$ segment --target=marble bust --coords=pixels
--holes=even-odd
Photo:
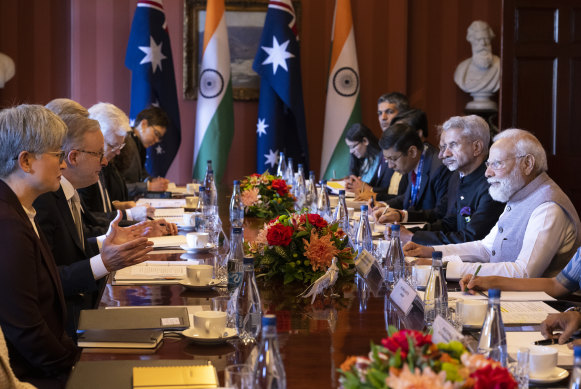
[[[463,61],[457,66],[454,76],[454,80],[460,89],[467,93],[470,93],[474,100],[469,102],[466,106],[466,109],[473,110],[497,110],[497,105],[494,101],[490,100],[490,96],[499,90],[500,82],[500,58],[492,53],[491,44],[491,39],[495,36],[493,31],[487,23],[483,21],[475,21],[468,27],[466,40],[471,43],[472,49],[472,57]]]
[[[0,88],[3,88],[6,82],[10,80],[14,76],[15,72],[15,65],[12,59],[8,56],[0,52]]]

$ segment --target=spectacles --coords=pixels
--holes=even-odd
[[[107,145],[111,150],[113,152],[119,151],[124,148],[126,144],[124,143],[119,144],[117,145],[113,145],[107,142]]]
[[[102,162],[104,157],[104,151],[96,152],[89,151],[77,149],[73,149],[75,150],[79,152],[80,152],[92,155],[99,158],[99,162]]]
[[[525,154],[525,155],[516,156],[497,161],[486,161],[485,164],[487,168],[491,168],[493,170],[500,170],[505,168],[505,162],[511,160],[525,157],[529,154]]]
[[[405,154],[401,153],[400,155],[394,158],[395,157],[384,157],[387,162],[391,162],[394,163],[398,161],[396,160],[398,160]]]
[[[62,163],[64,160],[66,155],[65,151],[61,150],[62,151],[52,152],[46,152],[46,154],[49,154],[55,156],[59,159],[59,164],[63,164]]]

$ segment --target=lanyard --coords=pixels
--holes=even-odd
[[[423,165],[425,154],[423,151],[422,153],[418,167],[418,172],[417,174],[415,183],[412,183],[411,190],[411,194],[407,208],[415,206],[417,201],[418,194],[421,182],[422,173]]]

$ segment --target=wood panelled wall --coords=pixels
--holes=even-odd
[[[100,101],[108,101],[127,111],[130,104],[130,73],[124,66],[125,50],[136,0],[0,0],[0,51],[14,58],[17,68],[17,76],[0,91],[0,107],[25,102],[44,104],[54,97],[71,97],[87,107]],[[479,19],[488,21],[497,35],[493,42],[493,52],[500,52],[501,0],[352,0],[352,5],[361,81],[361,99],[364,122],[379,134],[376,113],[376,101],[380,94],[395,90],[407,93],[413,106],[426,110],[431,128],[453,115],[462,114],[464,106],[469,99],[453,82],[453,73],[457,64],[471,55],[470,46],[465,39],[466,29],[473,20]],[[301,0],[301,46],[303,85],[309,145],[312,166],[318,173],[322,144],[326,81],[334,0]],[[255,128],[258,102],[235,102],[235,134],[225,179],[229,181],[255,171]],[[179,95],[182,130],[182,145],[168,177],[179,183],[187,182],[191,177],[196,101],[185,100]],[[170,32],[178,92],[182,91],[182,64],[183,0],[165,0],[164,4]],[[431,130],[430,139],[436,143],[435,131]]]

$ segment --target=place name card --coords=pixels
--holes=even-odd
[[[459,332],[456,329],[452,324],[443,318],[439,314],[435,319],[433,325],[432,341],[434,344],[441,343],[447,343],[453,340],[462,341],[464,336]]]
[[[411,310],[413,302],[417,295],[416,291],[408,284],[407,284],[402,277],[395,285],[392,291],[391,290],[390,298],[397,306],[407,316]]]
[[[364,279],[366,283],[370,288],[370,289],[375,295],[380,290],[383,284],[383,273],[380,265],[376,258],[367,251],[366,250],[362,250],[361,254],[359,254],[355,261],[356,270],[360,276]]]

